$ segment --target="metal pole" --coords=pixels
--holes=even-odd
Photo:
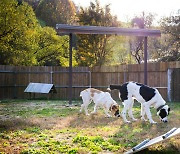
[[[147,85],[147,37],[144,37],[144,84]]]
[[[69,105],[73,104],[72,103],[72,33],[70,33],[69,36]]]
[[[50,83],[53,84],[53,71],[51,70],[53,70],[51,65],[50,77]]]
[[[89,71],[89,87],[90,89],[92,85],[91,76],[91,71]]]

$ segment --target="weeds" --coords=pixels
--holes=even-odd
[[[109,142],[112,140],[107,141],[109,140],[105,140],[100,136],[81,136],[79,135],[74,138],[73,139],[73,143],[79,144],[81,147],[85,147],[90,151],[93,153],[97,153],[103,151],[103,150],[108,151],[118,151],[118,148],[119,150],[121,146],[118,144],[113,144],[113,142]]]

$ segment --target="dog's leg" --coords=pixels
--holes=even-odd
[[[137,121],[137,119],[135,119],[133,115],[132,110],[134,103],[134,99],[132,98],[129,108],[128,113],[129,117],[134,121]]]
[[[84,104],[82,104],[80,110],[80,114],[82,112],[84,108]]]
[[[81,107],[80,111],[81,113],[84,108],[84,110],[86,115],[88,116],[89,115],[88,111],[87,107],[88,109],[88,105],[82,104]]]
[[[91,99],[88,97],[82,97],[83,103],[81,106],[80,112],[82,112],[83,108],[84,110],[86,115],[89,115],[88,110],[89,109],[87,109],[89,104],[91,103]]]
[[[89,114],[88,111],[87,107],[88,109],[88,105],[86,105],[87,106],[84,106],[85,113],[88,117]]]
[[[130,106],[131,102],[130,100],[125,100],[123,103],[124,107],[121,114],[122,114],[122,119],[123,117],[124,122],[129,123],[131,122],[129,121],[128,121],[126,117],[126,113]]]
[[[147,121],[147,119],[145,117],[145,110],[143,104],[141,104],[141,120]]]
[[[150,123],[155,124],[158,122],[153,121],[152,116],[150,110],[150,106],[146,104],[148,103],[146,102],[142,105],[144,105],[145,112]]]
[[[96,104],[95,102],[94,109],[91,113],[92,114],[96,114],[98,106]]]
[[[104,109],[104,110],[107,117],[112,117],[108,112],[108,110],[105,106]]]

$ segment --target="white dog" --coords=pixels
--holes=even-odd
[[[80,96],[82,97],[83,103],[81,106],[80,112],[82,112],[83,108],[85,111],[86,115],[89,115],[87,109],[89,104],[93,101],[95,103],[94,107],[94,111],[91,113],[94,114],[97,112],[97,108],[99,107],[103,107],[106,115],[108,116],[106,117],[111,117],[111,115],[107,112],[111,111],[114,115],[118,117],[120,116],[119,113],[119,106],[116,102],[116,101],[113,100],[109,92],[105,92],[92,88],[87,88],[89,89],[84,89],[86,90],[81,91]]]
[[[166,106],[165,103],[166,103],[156,88],[152,88],[145,85],[134,82],[128,82],[121,85],[110,85],[110,87],[108,89],[112,90],[115,89],[119,90],[119,96],[121,99],[124,106],[123,110],[122,111],[122,117],[125,123],[126,122],[128,123],[131,122],[126,119],[126,113],[128,110],[129,117],[134,121],[138,119],[135,119],[132,113],[132,109],[134,102],[134,98],[139,102],[141,103],[141,119],[146,121],[145,117],[143,116],[147,115],[147,117],[150,123],[155,123],[157,122],[153,121],[150,110],[150,106],[152,106],[157,109],[157,114],[163,122],[168,122],[167,117],[170,111],[170,109],[167,104]]]

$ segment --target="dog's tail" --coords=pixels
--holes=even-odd
[[[110,91],[115,89],[120,90],[122,86],[120,85],[108,85],[110,86],[106,89]]]

